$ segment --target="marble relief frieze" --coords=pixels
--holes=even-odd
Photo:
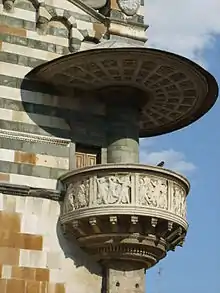
[[[143,208],[163,210],[182,218],[186,221],[186,200],[187,192],[183,185],[182,185],[174,179],[172,180],[161,174],[157,176],[148,173],[130,172],[112,173],[112,171],[104,174],[98,172],[85,177],[81,175],[75,177],[67,187],[67,190],[65,200],[65,206],[67,211],[76,210],[101,206],[135,206]]]

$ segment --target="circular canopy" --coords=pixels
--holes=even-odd
[[[52,85],[62,90],[69,88],[92,91],[110,87],[129,87],[137,89],[137,95],[133,98],[138,99],[138,95],[141,91],[146,98],[146,103],[144,103],[142,108],[139,125],[140,131],[140,137],[146,137],[158,135],[170,132],[185,127],[201,117],[213,106],[217,98],[218,92],[218,87],[214,77],[197,64],[185,58],[172,53],[143,47],[123,46],[119,43],[109,41],[100,44],[93,49],[79,52],[61,57],[41,65],[32,70],[26,77],[43,81]],[[120,91],[119,99],[122,92]]]

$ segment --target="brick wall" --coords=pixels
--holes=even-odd
[[[101,293],[101,285],[100,268],[86,257],[76,244],[67,243],[59,231],[58,223],[59,211],[59,203],[51,200],[28,197],[20,197],[0,194],[0,293],[86,293],[91,292]]]

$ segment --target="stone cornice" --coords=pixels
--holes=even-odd
[[[135,26],[140,29],[143,29],[145,32],[149,27],[149,25],[145,24],[132,21],[128,20],[130,19],[123,20],[111,17],[112,18],[108,18],[110,23],[112,20],[112,22],[126,26],[127,25]]]
[[[106,164],[91,166],[79,169],[75,169],[63,175],[58,179],[61,181],[65,181],[77,174],[83,174],[95,173],[98,171],[105,171],[111,172],[111,168],[113,172],[120,172],[120,170],[123,170],[127,172],[142,171],[152,173],[152,175],[161,176],[165,175],[168,176],[174,177],[180,182],[185,184],[187,195],[190,189],[190,184],[188,180],[183,176],[179,174],[176,172],[163,168],[154,166],[139,164],[116,164],[112,163],[114,164]]]
[[[48,199],[56,201],[60,201],[62,200],[62,196],[61,191],[57,190],[43,189],[30,187],[28,186],[11,184],[9,183],[5,183],[1,182],[0,185],[0,193],[8,195],[22,196],[42,198]]]
[[[38,142],[52,144],[68,146],[71,141],[71,140],[57,137],[53,137],[40,135],[36,135],[34,134],[21,132],[9,130],[0,129],[0,139],[2,138],[6,138],[18,140],[33,142]]]
[[[145,43],[147,40],[146,33],[147,26],[142,24],[132,22],[121,20],[110,18],[109,20],[108,33],[111,35],[116,35],[118,36],[127,38],[143,42]]]

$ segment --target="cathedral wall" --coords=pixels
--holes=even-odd
[[[69,169],[74,156],[74,142],[95,144],[99,146],[104,145],[105,141],[103,125],[103,106],[95,103],[92,99],[85,104],[77,97],[62,97],[43,84],[24,81],[24,76],[33,68],[45,62],[72,52],[74,48],[70,44],[77,44],[80,50],[91,48],[101,38],[103,25],[95,20],[80,9],[67,1],[45,1],[47,5],[43,10],[42,15],[46,13],[49,20],[46,29],[38,28],[37,24],[39,16],[36,7],[39,1],[15,0],[13,10],[9,12],[4,9],[2,0],[0,3],[0,127],[0,181],[12,184],[20,184],[43,188],[55,189],[58,177]],[[70,131],[70,127],[64,117],[69,117],[75,127],[75,131]],[[70,22],[72,27],[70,37]]]
[[[79,97],[61,97],[45,85],[24,80],[24,76],[34,67],[52,59],[71,53],[70,36],[67,20],[73,13],[77,23],[75,34],[79,38],[81,43],[80,50],[87,49],[95,45],[94,38],[101,38],[100,23],[91,22],[92,18],[78,8],[66,1],[47,1],[51,14],[55,14],[48,24],[46,32],[42,32],[36,25],[37,21],[36,7],[37,1],[23,1],[15,0],[13,11],[8,12],[2,7],[4,2],[0,1],[0,181],[4,194],[0,194],[0,293],[88,293],[93,287],[93,292],[101,293],[101,274],[99,266],[87,257],[75,243],[65,240],[59,226],[60,205],[58,201],[47,199],[22,196],[7,194],[6,189],[12,185],[16,192],[16,186],[20,185],[46,189],[56,189],[58,177],[73,167],[74,149],[74,141],[96,143],[104,144],[103,130],[96,127],[103,115],[103,107],[90,101],[84,106]],[[68,123],[64,120],[63,116],[72,118],[72,123],[82,131],[71,132]],[[87,113],[91,121],[88,127],[84,127],[87,122],[81,112]]]
[[[77,6],[65,0],[15,0],[13,9],[9,12],[4,9],[3,0],[0,0],[0,193],[0,218],[0,293],[85,293],[89,292],[100,293],[102,284],[101,271],[100,267],[84,254],[74,241],[70,242],[64,238],[59,225],[60,203],[50,199],[35,197],[30,197],[26,186],[35,188],[56,190],[58,177],[74,167],[75,143],[84,143],[101,147],[103,157],[105,156],[106,142],[104,117],[105,111],[102,104],[96,102],[92,98],[85,103],[77,95],[61,96],[46,85],[24,79],[25,75],[33,68],[43,63],[76,51],[90,49],[97,43],[101,41],[107,30],[100,19],[95,18]],[[111,4],[112,17],[124,19],[123,15],[114,0]],[[143,5],[137,15],[129,20],[142,23],[143,17]],[[114,33],[120,35],[120,29],[116,26]],[[46,3],[39,11],[39,6],[42,2]],[[123,31],[124,35],[129,35],[124,26]],[[13,194],[8,191],[13,189]],[[71,121],[71,131],[69,121]]]
[[[0,293],[86,293],[90,292],[101,293],[101,285],[100,268],[81,251],[75,243],[71,243],[66,241],[61,233],[58,220],[60,209],[58,202],[46,199],[0,194]]]

